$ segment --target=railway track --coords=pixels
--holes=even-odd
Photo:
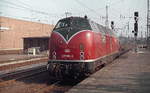
[[[48,75],[48,72],[46,72],[46,66],[44,66],[46,65],[42,66],[25,70],[24,71],[20,71],[12,73],[8,73],[6,74],[0,75],[0,91],[4,92],[5,93],[28,93],[26,92],[31,93],[63,93],[67,91],[77,84],[83,80],[84,79],[82,79],[78,81],[63,81],[57,80]],[[119,54],[121,55],[124,54],[126,52],[128,52],[129,51],[124,51],[124,53]],[[22,92],[22,87],[25,90],[23,91]],[[109,63],[112,64],[113,64],[113,62]],[[17,91],[14,91],[15,90]]]
[[[76,80],[68,81],[62,81],[64,80],[59,81],[59,80],[55,82],[49,86],[43,88],[35,92],[36,93],[64,93],[80,82],[84,79],[81,79],[77,81]]]
[[[7,89],[7,87],[10,88],[10,92],[8,89],[7,92],[8,93],[16,93],[20,93],[22,91],[18,89],[21,87],[24,87],[25,90],[21,93],[26,93],[27,91],[31,91],[28,93],[50,93],[48,92],[53,93],[63,93],[67,91],[79,82],[74,83],[74,81],[70,82],[70,84],[66,84],[66,83],[67,82],[63,81],[56,80],[49,78],[51,82],[51,84],[45,85],[46,84],[42,85],[41,84],[39,85],[40,84],[31,85],[33,84],[29,85],[31,84],[24,85],[23,83],[23,85],[18,83],[18,82],[15,81],[19,79],[22,81],[23,78],[27,79],[30,76],[26,76],[26,77],[17,78],[16,80],[14,79],[7,81],[1,82],[0,85],[0,92],[2,88],[2,91],[5,87]],[[17,86],[18,90],[16,88],[14,89],[18,91],[19,92],[14,91],[16,92],[13,91],[15,90],[11,91],[11,86],[12,87],[16,87],[16,85],[17,85],[19,84],[19,86]],[[37,76],[33,75],[31,76],[30,77],[33,77],[32,78],[36,77]],[[29,83],[30,81],[32,79],[30,78],[30,80],[27,80]],[[39,79],[36,80],[40,81]],[[48,80],[47,81],[48,83]]]
[[[11,80],[15,80],[27,77],[35,75],[46,71],[46,65],[41,65],[43,66],[38,66],[36,67],[23,70],[15,71],[16,72],[5,73],[0,75],[0,83],[6,81]],[[129,51],[130,50],[126,50],[126,51],[121,52],[118,57],[125,53]]]
[[[78,81],[71,81],[70,84],[66,84],[66,82],[64,81],[58,81],[54,83],[50,86],[44,88],[37,92],[38,93],[65,93],[66,92],[74,86],[86,78],[83,78]],[[116,59],[122,55],[128,52],[129,51],[131,50],[125,50],[127,51],[122,51],[117,58],[113,59],[112,61]],[[113,64],[113,62],[109,62],[111,63],[107,65],[109,65]],[[101,69],[103,68],[102,66]]]
[[[8,73],[0,75],[0,92],[1,90],[3,91],[6,87],[7,90],[4,91],[8,91],[5,93],[17,93],[22,91],[18,89],[21,87],[24,87],[24,91],[26,92],[22,92],[22,93],[26,93],[27,90],[32,91],[31,93],[49,93],[47,92],[56,93],[61,93],[59,92],[63,93],[67,91],[71,88],[76,84],[79,82],[74,83],[74,81],[72,82],[71,80],[70,84],[66,84],[66,81],[60,80],[62,81],[52,78],[53,77],[49,77],[45,79],[45,77],[48,76],[48,73],[46,69],[46,65],[42,65],[44,66],[40,66],[29,69],[18,71],[12,73]],[[13,89],[19,91],[17,92],[11,91],[11,89],[11,88],[12,88],[16,86],[16,85],[20,85],[18,86],[17,87],[17,88]],[[37,85],[35,82],[39,82],[42,81],[43,83],[43,79],[44,81],[43,85],[37,83]],[[31,84],[23,84],[20,82],[30,82]],[[32,82],[34,82],[34,83],[34,85],[32,85],[31,81]],[[46,76],[42,75],[43,74],[43,72]],[[45,71],[47,73],[44,73]],[[49,84],[46,83],[49,82]],[[10,89],[8,89],[7,88],[10,88]]]
[[[59,86],[61,81],[57,81],[55,82],[49,86],[47,86],[41,89],[36,91],[38,93],[43,93],[51,91],[53,91]]]
[[[39,66],[32,68],[26,69],[13,72],[5,73],[0,75],[0,84],[3,83],[8,82],[6,83],[10,82],[24,78],[25,78],[35,75],[39,74],[43,72],[44,72],[48,71],[46,69],[46,65],[41,65],[43,66]]]

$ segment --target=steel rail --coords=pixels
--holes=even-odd
[[[6,81],[12,81],[17,80],[23,78],[29,77],[34,75],[39,74],[48,70],[46,70],[46,65],[43,65],[41,66],[36,67],[23,70],[13,72],[7,73],[3,73],[5,74],[0,75],[0,83]]]

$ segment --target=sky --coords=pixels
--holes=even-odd
[[[116,32],[120,35],[133,36],[133,34],[131,33],[133,29],[134,19],[134,12],[137,11],[139,12],[139,36],[143,35],[145,35],[146,28],[147,4],[147,0],[0,0],[0,15],[2,16],[11,17],[15,18],[20,19],[31,21],[44,23],[49,24],[56,24],[59,19],[66,17],[66,13],[65,15],[66,11],[68,14],[67,16],[79,16],[84,17],[82,16],[87,15],[89,19],[90,19],[100,24],[105,25],[106,15],[106,4],[108,7],[108,9],[109,25],[111,21],[114,21],[115,25],[115,29],[116,28],[118,32]],[[129,32],[127,26],[129,23]]]

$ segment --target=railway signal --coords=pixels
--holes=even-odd
[[[111,21],[111,29],[114,30],[114,21]]]
[[[138,32],[138,23],[136,23],[138,22],[134,23],[134,35],[137,36]]]
[[[134,31],[131,31],[134,33],[135,43],[135,52],[137,52],[137,41],[138,29],[138,25],[139,13],[138,12],[134,12],[134,21],[135,19],[134,27]]]
[[[138,33],[138,16],[139,16],[138,12],[134,12],[134,18],[135,22],[134,25],[134,36],[137,37]]]

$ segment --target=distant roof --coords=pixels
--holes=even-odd
[[[42,37],[23,37],[23,39],[39,39],[50,38],[49,36],[46,36]]]

